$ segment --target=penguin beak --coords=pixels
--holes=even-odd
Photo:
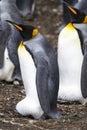
[[[15,23],[11,21],[7,20],[6,21],[11,24],[20,31],[24,31],[22,30],[24,29]]]
[[[70,6],[67,2],[63,1],[63,3],[70,11],[71,12],[75,15],[77,15],[77,13],[75,9]]]
[[[72,7],[68,6],[67,6],[70,11],[76,15],[77,14],[76,9],[75,11]]]
[[[23,30],[19,25],[15,24],[13,24],[19,31],[23,31]]]

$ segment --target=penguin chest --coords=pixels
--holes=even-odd
[[[36,84],[35,79],[36,81],[36,68],[32,58],[29,52],[25,50],[27,49],[23,48],[21,51],[19,48],[18,53],[20,64],[22,77],[24,84],[26,92],[26,94],[33,96],[33,95],[37,96]]]
[[[36,68],[33,60],[31,55],[30,54],[25,48],[24,46],[20,47],[19,45],[18,53],[20,64],[21,72],[24,85],[26,93],[26,96],[30,98],[28,98],[29,106],[28,108],[29,114],[35,113],[33,112],[37,113],[39,112],[40,114],[40,111],[42,115],[42,110],[39,102],[37,89],[36,86]]]
[[[12,80],[12,76],[14,69],[14,65],[11,61],[9,57],[7,48],[5,49],[4,58],[4,64],[2,68],[0,68],[0,80],[12,81],[13,79]]]
[[[59,70],[60,80],[59,93],[59,97],[62,97],[64,94],[64,98],[69,98],[69,100],[72,96],[72,101],[74,98],[78,99],[76,98],[80,98],[82,97],[81,92],[80,80],[81,78],[81,70],[83,59],[83,55],[82,53],[80,40],[77,32],[74,28],[72,30],[68,28],[66,28],[62,30],[59,36],[58,43],[58,58]]]

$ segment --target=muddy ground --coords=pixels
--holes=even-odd
[[[87,130],[87,106],[84,106],[76,102],[70,103],[58,103],[58,109],[63,116],[61,119],[51,120],[52,119],[48,120],[42,121],[44,120],[35,120],[28,117],[24,117],[18,114],[15,109],[16,104],[25,97],[25,92],[22,84],[16,86],[10,83],[10,84],[2,82],[0,82],[0,130]],[[36,7],[37,7],[34,19],[33,21],[30,21],[30,25],[31,24],[38,27],[41,33],[50,41],[54,48],[56,53],[57,45],[58,34],[55,34],[56,29],[61,25],[62,21],[62,12],[59,0],[37,0],[37,4]]]

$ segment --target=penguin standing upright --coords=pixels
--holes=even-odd
[[[67,6],[64,2],[65,9],[66,7],[68,17],[68,21],[65,21],[65,26],[60,33],[58,39],[58,56],[59,74],[59,83],[60,81],[59,88],[59,93],[58,98],[63,100],[72,101],[79,101],[83,103],[87,102],[86,101],[83,96],[82,93],[81,88],[81,84],[83,84],[82,77],[83,79],[82,70],[83,60],[85,56],[84,53],[84,47],[83,36],[80,30],[75,28],[76,27],[72,24],[75,23],[87,23],[87,16],[83,13],[76,9],[71,7],[67,4]],[[86,78],[85,71],[84,73],[85,77],[83,78]],[[87,84],[86,81],[85,84]]]
[[[27,115],[31,115],[35,118],[37,119],[42,118],[44,119],[49,118],[59,118],[60,116],[58,112],[57,114],[57,98],[59,82],[59,76],[58,70],[57,59],[55,55],[54,51],[50,44],[38,31],[39,30],[33,27],[33,26],[17,24],[10,21],[7,22],[9,22],[15,26],[19,31],[24,41],[24,45],[22,39],[21,41],[18,48],[18,53],[20,64],[21,72],[24,85],[26,93],[26,98],[19,102],[16,107],[17,111],[21,114],[26,116]]]
[[[12,70],[13,74],[12,75],[11,80],[9,78],[9,81],[14,81],[16,81],[14,80],[21,81],[21,76],[19,62],[17,53],[17,49],[18,43],[17,45],[18,41],[19,43],[20,35],[18,31],[14,29],[14,27],[10,25],[11,29],[11,33],[8,43],[6,44],[6,48],[8,49],[6,49],[8,53],[9,59],[13,64],[14,65],[14,69]],[[16,6],[16,0],[2,0],[1,2],[1,6],[0,10],[1,8],[1,13],[0,18],[1,16],[1,21],[4,21],[8,19],[9,20],[11,20],[17,23],[23,23],[23,21],[19,12]],[[9,66],[10,68],[10,63]],[[0,78],[1,80],[1,76]]]
[[[86,84],[87,80],[87,75],[86,77],[87,73],[87,70],[86,72],[87,68],[87,24],[83,24],[80,26],[77,24],[74,25],[74,26],[79,29],[82,33],[83,34],[84,48],[84,57],[82,67],[82,72],[81,70],[82,74],[81,83],[82,94],[84,98],[87,98],[87,91],[86,86],[87,88],[87,82]],[[86,15],[87,13],[87,1],[85,0],[80,0],[79,3],[78,2],[75,6],[75,8],[82,10]]]
[[[0,80],[12,81],[12,76],[14,68],[14,64],[10,61],[8,54],[7,47],[6,49],[7,43],[8,42],[10,37],[11,29],[9,24],[3,21],[4,22],[0,22]]]

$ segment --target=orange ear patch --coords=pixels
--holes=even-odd
[[[83,22],[83,23],[87,23],[87,16],[86,16]]]
[[[32,37],[35,37],[38,33],[38,29],[34,29],[32,35]]]

